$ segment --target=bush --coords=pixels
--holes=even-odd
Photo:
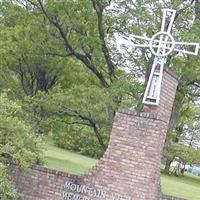
[[[5,93],[0,95],[0,127],[0,186],[0,199],[4,199],[8,200],[16,198],[16,193],[14,189],[12,189],[11,185],[8,178],[7,168],[8,164],[15,164],[21,167],[26,168],[30,167],[31,165],[36,164],[42,163],[43,158],[42,157],[42,151],[41,144],[39,140],[32,132],[31,127],[27,124],[23,118],[24,114],[20,106],[14,101],[9,100]]]

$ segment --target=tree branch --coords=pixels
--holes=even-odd
[[[58,20],[56,16],[50,16],[47,11],[44,7],[42,2],[41,0],[37,0],[40,6],[40,9],[45,16],[51,24],[53,24],[59,32],[61,37],[63,40],[66,51],[71,54],[79,60],[89,69],[94,73],[99,80],[102,86],[104,87],[108,87],[109,85],[105,79],[103,75],[91,61],[90,57],[88,57],[88,56],[78,52],[73,48],[69,42],[67,37],[66,36],[65,32],[62,27],[62,25],[59,20]]]
[[[95,10],[97,15],[98,25],[99,39],[100,39],[102,51],[104,55],[108,68],[108,73],[110,77],[111,82],[112,81],[114,74],[114,68],[115,70],[114,63],[112,61],[111,56],[110,56],[108,48],[105,41],[105,32],[103,26],[103,16],[104,6],[101,5],[99,1],[95,0],[92,0],[93,6],[93,7]]]
[[[76,117],[80,118],[85,121],[89,123],[83,125],[87,125],[93,128],[94,132],[95,133],[97,138],[99,142],[99,143],[104,150],[106,149],[106,145],[105,145],[102,137],[97,124],[95,120],[90,116],[85,114],[80,111],[72,109],[67,109],[69,108],[65,109],[61,112],[55,112],[55,114],[62,115],[67,115],[72,117]]]

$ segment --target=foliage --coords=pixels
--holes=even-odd
[[[190,147],[192,146],[187,146],[184,144],[178,143],[171,141],[170,145],[169,143],[169,148],[167,152],[165,152],[164,157],[171,160],[171,159],[174,160],[178,159],[179,162],[183,164],[196,165],[194,164],[199,165],[200,163],[200,150],[198,148]]]
[[[16,199],[17,195],[16,191],[11,188],[11,183],[7,180],[9,180],[8,177],[7,171],[4,165],[0,162],[0,198],[4,200],[4,199],[8,200],[12,200]]]
[[[13,199],[15,196],[15,192],[11,188],[9,184],[7,172],[7,167],[10,164],[15,164],[21,167],[26,168],[34,164],[38,164],[42,162],[42,156],[41,147],[40,143],[33,133],[32,134],[31,128],[23,119],[23,112],[21,108],[17,102],[9,100],[9,99],[5,93],[0,94],[0,105],[1,103],[0,112],[0,119],[1,117],[0,126],[0,169],[1,167],[0,174],[1,178],[0,189],[0,197],[4,199]]]
[[[80,125],[72,126],[61,124],[64,122],[60,122],[60,130],[59,128],[58,121],[54,121],[56,122],[51,124],[56,124],[56,125],[57,130],[53,130],[53,140],[55,144],[56,145],[61,148],[74,151],[74,152],[78,152],[81,154],[89,156],[95,158],[100,158],[104,152],[103,152],[95,135],[90,133],[94,130],[90,128]]]
[[[1,2],[1,16],[2,14],[0,39],[2,43],[3,51],[1,55],[3,62],[2,67],[11,71],[17,86],[17,90],[12,86],[10,87],[12,91],[22,90],[21,95],[16,97],[21,101],[22,108],[28,112],[28,121],[37,135],[47,134],[51,131],[55,136],[56,144],[72,150],[76,150],[80,152],[91,156],[100,157],[105,150],[108,142],[111,127],[115,113],[120,107],[129,107],[136,103],[138,90],[142,87],[135,80],[135,75],[127,73],[119,67],[116,53],[112,57],[112,52],[117,52],[117,48],[111,49],[111,45],[108,41],[113,36],[106,31],[108,17],[105,7],[110,6],[106,4],[104,9],[98,2],[88,0],[83,2],[75,1],[48,1],[45,3],[41,1],[7,1],[5,0]],[[57,138],[61,135],[67,139],[66,144],[63,144],[64,140]],[[77,148],[77,144],[83,145]],[[56,75],[56,81],[53,80]]]

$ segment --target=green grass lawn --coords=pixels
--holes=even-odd
[[[162,175],[161,178],[162,191],[166,194],[173,195],[171,196],[176,196],[185,198],[189,200],[200,200],[200,177],[192,175],[193,174],[186,173],[184,177],[179,177]]]
[[[56,147],[51,144],[46,144],[45,158],[46,158],[46,166],[49,168],[58,170],[71,173],[74,174],[82,174],[97,163],[97,160],[93,159],[74,153]],[[200,200],[200,177],[195,176],[190,174],[187,174],[183,177],[178,177],[162,175],[161,177],[161,181],[162,189],[165,194],[173,195],[174,196],[181,197],[185,198],[189,200]]]
[[[45,158],[46,162],[45,166],[49,168],[58,170],[71,173],[74,174],[82,174],[88,170],[90,168],[96,164],[97,160],[80,155],[79,154],[64,150],[56,147],[50,144],[46,144]]]

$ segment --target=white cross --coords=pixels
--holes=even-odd
[[[177,42],[176,43],[173,37],[170,33],[172,28],[176,13],[176,10],[168,9],[164,9],[163,12],[163,17],[162,22],[161,31],[157,33],[150,39],[150,38],[133,35],[134,39],[142,39],[149,42],[147,43],[149,44],[136,44],[133,46],[138,47],[149,47],[151,51],[155,56],[148,82],[145,91],[143,99],[143,103],[145,104],[154,105],[158,105],[159,103],[160,97],[161,85],[163,73],[164,63],[165,65],[167,55],[168,55],[173,51],[184,53],[192,55],[198,55],[199,47],[199,43]],[[190,47],[191,48],[195,50],[193,51],[184,49],[184,46]]]

